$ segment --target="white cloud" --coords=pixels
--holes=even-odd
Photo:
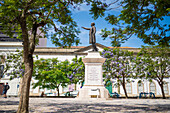
[[[83,4],[80,6],[80,10],[78,11],[89,11],[91,6],[89,5]]]
[[[97,31],[96,30],[96,35],[100,35],[101,31],[101,29]]]
[[[81,30],[81,34],[80,32],[81,35],[89,34],[89,31],[87,30]]]

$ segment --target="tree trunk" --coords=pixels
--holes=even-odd
[[[121,83],[123,87],[126,99],[127,97],[128,99],[128,97],[125,85],[125,79],[123,74],[123,81]]]
[[[20,98],[19,105],[17,113],[28,113],[29,111],[28,106],[29,108],[29,98],[30,84],[32,76],[33,70],[33,54],[35,47],[35,40],[37,29],[36,23],[32,25],[34,26],[33,27],[31,37],[28,37],[28,31],[26,23],[26,18],[23,16],[21,19],[20,23],[22,31],[23,45],[23,54],[25,69],[24,75],[22,79],[21,89],[21,93]]]
[[[77,84],[75,82],[75,86],[74,90],[78,89],[77,88]]]
[[[162,94],[162,98],[165,99],[166,99],[163,86],[163,83],[158,84],[160,85]]]
[[[33,67],[33,58],[34,57],[30,56],[27,58],[29,59],[28,62],[25,62],[25,73],[22,79],[21,92],[19,105],[17,113],[27,113],[30,111],[28,110],[29,104],[29,97],[30,83],[32,77]]]
[[[125,83],[120,83],[122,84],[125,95],[126,98],[128,98],[127,91],[126,90]]]
[[[57,92],[59,97],[60,96],[59,91],[59,87],[57,87]]]

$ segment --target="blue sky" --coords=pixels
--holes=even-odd
[[[82,28],[81,29],[82,25],[84,27],[90,28],[91,26],[91,22],[95,22],[96,30],[97,31],[96,34],[96,42],[106,46],[111,46],[111,41],[108,37],[106,40],[103,40],[99,33],[100,33],[101,29],[107,28],[108,30],[112,28],[112,25],[108,24],[108,22],[104,20],[104,16],[103,18],[99,18],[96,20],[95,21],[92,17],[92,15],[90,15],[88,9],[89,11],[90,7],[85,5],[82,5],[82,7],[80,7],[80,10],[75,10],[74,9],[73,14],[72,16],[75,21],[76,21],[81,32],[79,35],[80,41],[82,43],[77,46],[86,46],[90,45],[89,42],[89,31]],[[142,44],[143,45],[147,45],[143,43],[141,39],[137,38],[134,36],[132,37],[127,41],[120,46],[123,47],[133,47],[140,48]],[[47,46],[50,47],[55,47],[55,45],[49,40],[51,39],[47,39]],[[117,15],[120,14],[120,10],[122,10],[119,8],[114,10],[111,12]],[[170,18],[170,17],[167,17],[164,21],[164,23],[169,22]]]

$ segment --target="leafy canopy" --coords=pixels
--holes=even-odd
[[[158,83],[161,89],[163,98],[165,99],[164,86],[167,83],[163,80],[165,80],[165,78],[170,77],[170,61],[169,57],[170,49],[168,47],[164,47],[154,46],[156,47],[152,46],[154,47],[143,47],[141,51],[138,55],[137,63],[136,63],[138,70],[136,74],[138,74],[138,77],[146,79],[149,79],[152,83],[152,80],[156,80]]]
[[[76,56],[75,58],[71,60],[74,62],[70,63],[69,68],[70,70],[68,74],[67,72],[67,77],[69,78],[71,83],[75,83],[76,85],[76,83],[84,81],[85,71],[85,66],[82,60],[82,57],[79,58],[79,60]]]
[[[36,60],[34,63],[34,71],[33,76],[35,80],[39,80],[37,82],[33,84],[35,86],[33,86],[34,88],[39,86],[40,88],[45,89],[43,88],[52,89],[59,88],[60,84],[62,86],[66,86],[67,83],[69,83],[69,78],[67,76],[67,72],[68,74],[67,68],[69,64],[69,62],[67,61],[60,62],[56,59],[58,58],[46,59],[41,58],[40,60]]]
[[[0,25],[3,29],[0,30],[0,32],[9,35],[11,38],[14,34],[14,31],[18,33],[18,38],[22,40],[24,34],[22,33],[26,31],[30,36],[32,34],[31,31],[36,29],[33,28],[38,28],[40,31],[40,33],[36,35],[42,34],[40,36],[42,37],[47,36],[45,37],[51,36],[51,38],[52,42],[56,44],[56,46],[70,46],[75,43],[76,45],[79,44],[79,39],[77,36],[80,31],[76,28],[77,26],[76,22],[72,20],[71,9],[77,5],[83,3],[83,0],[78,1],[76,0],[68,1],[56,0],[58,1],[48,0],[0,0],[0,18],[1,20]],[[22,29],[22,25],[26,24],[26,28]]]
[[[138,53],[138,59],[136,61],[138,66],[138,70],[136,74],[141,75],[138,77],[144,77],[148,79],[154,79],[160,82],[163,82],[163,79],[166,77],[170,77],[170,62],[169,57],[170,49],[165,47],[164,48],[155,46],[151,47],[143,47],[140,53]]]
[[[104,75],[106,79],[106,81],[111,79],[109,78],[115,79],[113,78],[117,78],[121,83],[123,79],[124,78],[128,78],[126,79],[133,77],[133,72],[131,64],[132,63],[134,58],[136,57],[133,56],[133,52],[125,51],[123,51],[117,48],[116,48],[112,50],[110,49],[103,49],[105,50],[101,53],[104,58],[106,58],[106,60],[103,66],[104,71]]]
[[[1,53],[0,58],[0,65],[4,67],[0,67],[2,68],[0,71],[1,71],[0,74],[1,72],[0,78],[2,78],[5,74],[11,78],[9,79],[12,79],[18,77],[22,77],[24,73],[24,68],[22,55],[22,51],[18,50],[14,51],[16,52],[7,52]]]
[[[170,15],[170,4],[169,0],[125,0],[121,1],[117,0],[106,5],[106,3],[96,3],[96,8],[97,6],[98,10],[91,10],[91,14],[92,14],[94,19],[96,19],[100,16],[104,16],[104,13],[106,13],[106,11],[109,11],[107,17],[104,19],[114,27],[110,30],[107,30],[107,28],[103,29],[101,34],[104,39],[108,37],[112,40],[112,46],[121,46],[121,43],[123,43],[127,40],[133,35],[143,40],[144,43],[154,45],[156,44],[164,46],[170,46],[170,34],[170,24],[167,22],[162,22],[166,17]],[[115,6],[120,6],[121,13],[117,16],[118,15],[113,14],[114,12]]]

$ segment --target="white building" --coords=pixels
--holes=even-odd
[[[43,39],[42,43],[38,46],[37,46],[35,50],[34,55],[38,55],[38,58],[57,58],[62,61],[66,60],[66,59],[70,61],[77,56],[78,58],[86,56],[88,52],[92,50],[92,46],[72,46],[71,48],[67,49],[60,48],[54,47],[46,47],[46,39]],[[127,92],[129,96],[139,96],[139,93],[142,92],[154,92],[157,97],[161,97],[161,91],[160,87],[156,81],[153,81],[151,84],[150,82],[146,80],[142,80],[142,84],[138,84],[139,79],[133,79],[131,83],[127,83],[126,86]],[[20,78],[16,78],[10,81],[8,76],[6,75],[1,79],[0,80],[0,94],[2,91],[2,85],[8,82],[10,86],[10,88],[7,94],[8,95],[13,95],[17,96],[19,92],[19,90]],[[23,50],[22,49],[22,42],[14,40],[15,41],[6,41],[0,40],[0,54],[1,54],[5,52],[13,52],[17,49]],[[40,95],[43,90],[45,93],[53,92],[51,93],[57,93],[56,90],[38,89],[40,88],[32,89],[32,85],[31,87],[30,91],[30,95]],[[170,78],[165,78],[165,80],[168,84],[165,85],[164,88],[166,96],[166,97],[170,97]],[[112,85],[112,92],[120,92],[120,93],[123,97],[124,93],[122,86],[119,88],[114,85],[115,82],[116,84],[116,80],[112,80],[115,81]],[[69,90],[71,86],[74,90],[79,90],[80,86],[78,83],[76,89],[74,89],[74,85],[69,85],[68,87],[64,88],[60,87],[61,94]],[[132,51],[135,53],[139,52],[140,50],[139,48],[123,47],[122,47],[119,49]],[[97,43],[96,45],[99,50],[100,51],[101,51],[105,48],[113,48],[111,47],[107,47],[103,45]],[[33,78],[31,82],[36,82]]]

